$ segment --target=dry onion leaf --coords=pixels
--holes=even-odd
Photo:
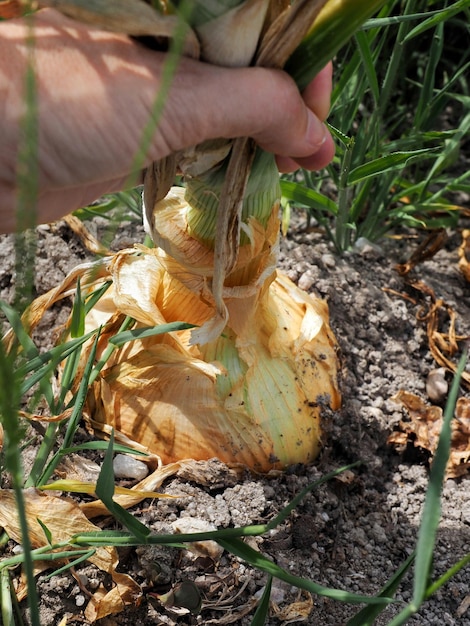
[[[173,463],[157,469],[137,484],[131,488],[124,494],[116,493],[117,495],[113,498],[117,504],[127,509],[137,504],[147,497],[149,493],[161,487],[162,483],[168,478],[174,475],[181,469],[192,463],[189,461],[182,461],[177,463]],[[80,504],[80,509],[89,519],[108,514],[107,509],[101,501],[94,501],[90,502],[84,502]]]
[[[397,294],[413,303],[421,305],[416,314],[417,319],[426,325],[429,348],[433,357],[439,366],[443,367],[455,373],[458,365],[451,359],[458,353],[460,343],[468,340],[469,336],[457,334],[456,329],[457,314],[454,309],[441,298],[437,297],[435,291],[424,282],[420,280],[411,278],[409,274],[419,263],[434,256],[443,245],[447,237],[445,231],[440,230],[430,234],[412,255],[406,263],[396,266],[396,270],[403,276],[407,284],[414,292],[414,298],[404,294]],[[460,251],[461,267],[466,267],[466,260],[467,238],[465,236]],[[468,386],[470,385],[470,375],[467,371],[462,373],[462,382]],[[444,325],[448,330],[443,330]]]
[[[469,336],[456,334],[456,313],[452,307],[441,299],[436,297],[434,290],[421,281],[410,281],[409,284],[424,299],[426,296],[428,300],[418,311],[416,316],[419,321],[425,323],[429,346],[432,356],[439,365],[455,373],[458,365],[451,359],[459,352],[459,343],[468,340]],[[470,372],[463,372],[461,380],[465,385],[470,385]],[[447,331],[442,330],[443,323],[442,318],[444,318],[447,325]]]
[[[24,13],[24,9],[20,0],[0,0],[0,19],[10,19],[19,17]]]
[[[421,244],[415,250],[407,261],[403,264],[396,265],[395,268],[401,276],[406,276],[419,264],[433,257],[444,245],[448,237],[445,229],[438,229],[431,232]]]
[[[40,8],[47,7],[55,9],[67,16],[83,23],[114,32],[135,36],[152,36],[156,38],[171,38],[178,27],[181,19],[175,15],[165,15],[159,12],[141,0],[85,0],[37,0]],[[187,26],[184,49],[184,54],[195,58],[199,57],[199,43],[193,31]]]
[[[85,226],[81,220],[72,214],[71,214],[64,217],[63,219],[69,227],[79,239],[83,246],[90,252],[97,255],[102,256],[109,254],[109,250],[99,242]]]
[[[424,402],[419,396],[402,390],[392,399],[406,408],[410,421],[401,420],[399,425],[399,429],[388,437],[388,443],[401,447],[408,445],[428,451],[432,458],[437,448],[443,421],[443,412],[441,408]],[[451,451],[446,472],[447,478],[454,478],[467,474],[470,467],[470,398],[460,397],[456,403],[455,415],[452,425]]]
[[[73,408],[68,408],[61,413],[57,415],[53,415],[49,416],[40,414],[35,414],[27,412],[22,410],[18,412],[21,417],[30,421],[36,421],[48,423],[60,422],[66,419],[69,419],[73,412]]]
[[[65,491],[75,493],[84,493],[94,495],[96,492],[96,483],[89,482],[65,478],[56,480],[38,488],[42,490]],[[143,499],[150,498],[176,498],[176,496],[153,491],[146,491],[118,486],[114,486],[114,493],[117,495],[136,497]]]

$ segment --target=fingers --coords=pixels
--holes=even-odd
[[[217,96],[211,95],[210,79],[203,82],[207,89],[203,97],[221,106],[208,117],[211,121],[211,127],[208,132],[219,133],[224,137],[252,136],[262,148],[278,155],[278,164],[282,171],[292,171],[300,167],[311,169],[321,169],[331,161],[334,155],[334,143],[324,123],[329,111],[332,80],[332,69],[330,63],[308,86],[301,96],[292,80],[283,72],[258,68],[230,70],[220,70],[220,75],[217,79]]]
[[[331,89],[331,65],[324,69],[301,94],[292,79],[282,71],[263,68],[223,68],[185,58],[181,59],[169,90],[164,87],[163,77],[167,55],[146,49],[125,36],[98,30],[71,20],[52,10],[44,10],[34,15],[36,82],[38,105],[38,172],[41,202],[39,211],[41,221],[75,208],[108,191],[110,181],[123,182],[134,166],[134,156],[141,148],[143,136],[156,109],[155,103],[164,89],[165,103],[143,165],[210,139],[250,136],[263,148],[277,155],[281,170],[290,171],[300,166],[310,169],[321,169],[332,159],[334,151],[333,142],[323,122],[328,112]],[[21,143],[21,119],[24,101],[24,76],[27,68],[29,31],[24,19],[0,23],[0,111],[0,160],[17,154]],[[3,185],[12,190],[16,183],[14,168],[10,168],[10,177]]]
[[[333,67],[331,61],[310,83],[302,93],[302,97],[306,105],[313,113],[319,121],[324,122],[329,114],[332,88]],[[313,171],[322,169],[328,165],[334,157],[335,151],[335,146],[332,138],[329,132],[325,128],[325,134],[324,141],[317,151],[308,156],[295,159],[290,157],[280,156],[275,157],[277,164],[280,171],[286,173],[295,171],[300,167]]]
[[[333,71],[332,64],[330,61],[309,84],[302,93],[303,99],[308,108],[310,108],[321,121],[325,121],[329,114],[332,88],[332,79]]]
[[[302,93],[302,97],[306,105],[313,113],[319,121],[324,122],[328,116],[330,109],[332,86],[333,67],[331,61],[323,69],[310,83]],[[277,156],[276,161],[280,171],[286,173],[295,171],[300,167],[313,171],[322,169],[328,165],[334,157],[335,151],[335,146],[332,138],[329,132],[325,129],[324,141],[317,150],[308,156],[295,159],[291,157]]]
[[[333,160],[335,152],[335,144],[330,134],[328,133],[325,141],[319,150],[307,157],[294,159],[289,157],[276,156],[277,165],[280,172],[287,173],[292,172],[300,168],[306,169],[312,171],[317,171],[326,167]]]

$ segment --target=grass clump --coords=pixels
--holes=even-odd
[[[460,206],[456,203],[456,191],[468,192],[470,174],[464,167],[459,174],[459,156],[466,143],[470,127],[470,98],[467,78],[470,65],[470,52],[465,42],[469,35],[469,7],[466,1],[448,3],[408,0],[387,3],[378,16],[368,21],[335,60],[335,84],[329,121],[331,130],[337,141],[337,156],[321,178],[306,171],[284,178],[282,185],[284,204],[306,207],[309,213],[325,230],[339,253],[350,249],[360,237],[375,242],[394,230],[406,228],[453,228],[458,223]],[[336,190],[333,198],[325,189],[331,189],[331,180]]]

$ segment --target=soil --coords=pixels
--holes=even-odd
[[[313,490],[282,525],[261,538],[250,539],[250,544],[292,573],[311,579],[322,585],[362,594],[377,594],[415,547],[429,475],[429,453],[410,444],[401,449],[388,443],[388,438],[407,415],[393,397],[402,389],[413,393],[427,401],[426,382],[429,372],[437,367],[430,350],[425,325],[417,319],[418,296],[394,267],[408,258],[425,235],[384,240],[379,247],[365,243],[359,250],[337,257],[331,245],[299,216],[282,244],[280,267],[304,289],[325,298],[329,304],[331,323],[341,348],[343,405],[340,411],[322,416],[325,431],[323,452],[315,465],[297,467],[273,477],[237,475],[215,461],[199,464],[204,481],[183,473],[167,480],[162,487],[166,493],[189,494],[190,498],[143,502],[132,511],[157,532],[184,516],[220,527],[267,522],[306,485],[342,465],[361,461],[344,480],[334,479]],[[255,601],[260,596],[267,577],[227,554],[204,556],[174,549],[145,547],[120,552],[120,570],[129,573],[147,590],[140,603],[99,621],[98,626],[168,624],[251,624]],[[434,289],[436,295],[456,311],[458,335],[470,335],[470,287],[458,268],[458,247],[461,241],[461,231],[451,232],[443,248],[413,269],[412,275]],[[45,625],[57,624],[66,616],[68,624],[87,624],[83,616],[88,591],[95,589],[104,576],[95,566],[87,564],[77,568],[76,578],[69,572],[47,579],[47,571],[38,577],[41,621]],[[467,475],[445,482],[442,504],[442,517],[434,558],[434,580],[470,551],[470,493]],[[331,626],[344,625],[360,608],[318,596],[313,597],[279,581],[274,581],[269,626],[292,623]],[[73,266],[90,256],[64,222],[38,228],[36,287],[38,295],[55,286]],[[407,622],[414,625],[470,625],[469,568],[460,571]],[[167,608],[147,591],[161,592],[184,580],[194,580],[204,596],[201,614],[194,616]],[[0,298],[10,300],[14,281],[11,237],[0,237]],[[375,622],[384,626],[412,596],[412,571],[403,579],[397,594],[398,604],[389,607]],[[143,239],[141,230],[130,222],[123,224],[112,243],[115,249]],[[47,328],[68,316],[68,305],[51,309],[38,340],[50,340]],[[90,228],[101,229],[104,225],[96,220]],[[461,395],[469,397],[468,389],[462,388]],[[158,567],[157,579],[149,571]]]

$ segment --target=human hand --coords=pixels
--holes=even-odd
[[[51,221],[90,202],[105,193],[121,189],[129,179],[134,157],[139,148],[143,132],[162,82],[162,69],[166,58],[164,54],[148,50],[125,36],[98,30],[73,21],[52,10],[42,10],[34,16],[35,47],[34,52],[38,100],[38,166],[39,172],[38,221]],[[327,115],[331,90],[331,66],[326,67],[305,90],[302,98],[293,82],[284,72],[259,68],[222,68],[183,58],[180,63],[150,148],[144,162],[145,166],[174,152],[213,138],[252,136],[261,147],[276,154],[279,168],[289,172],[300,166],[310,169],[321,169],[333,158],[334,150],[333,141],[322,122]],[[15,230],[15,208],[17,204],[16,171],[19,148],[21,144],[21,118],[25,110],[24,79],[27,62],[27,27],[23,19],[0,22],[0,194],[2,201],[0,208],[1,230],[7,232]]]

